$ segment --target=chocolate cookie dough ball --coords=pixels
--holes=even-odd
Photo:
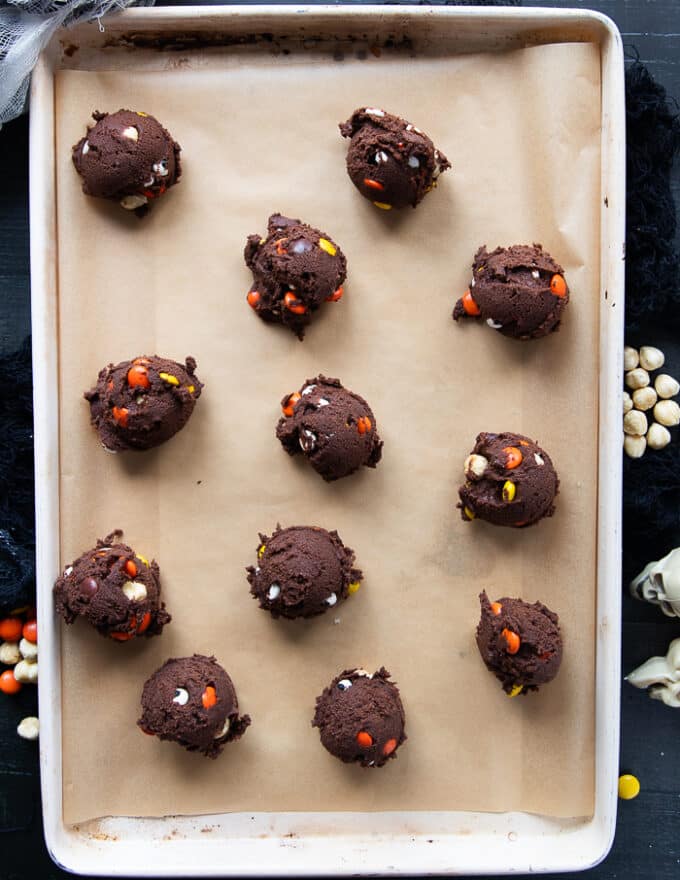
[[[197,751],[210,758],[217,758],[226,743],[239,739],[251,723],[249,715],[240,716],[235,688],[230,677],[214,657],[195,654],[190,657],[168,659],[144,684],[141,700],[142,714],[137,723],[144,733],[178,743],[189,751]]]
[[[454,321],[470,317],[485,321],[490,328],[510,337],[523,340],[539,338],[557,330],[564,310],[569,300],[569,290],[565,281],[563,268],[537,243],[532,246],[518,245],[487,252],[485,245],[477,251],[473,263],[470,287],[454,307],[453,316]]]
[[[97,542],[94,548],[85,552],[65,569],[54,585],[54,598],[57,611],[69,625],[78,617],[85,619],[102,635],[120,642],[126,642],[143,635],[147,637],[160,634],[163,628],[171,619],[160,599],[161,590],[159,568],[154,559],[150,562],[127,545],[119,542],[123,532],[117,530]]]
[[[270,612],[273,618],[284,617],[289,619],[314,617],[323,613],[358,590],[363,576],[361,571],[352,567],[355,559],[354,551],[344,545],[336,531],[329,532],[319,527],[296,526],[283,529],[278,527],[271,537],[261,533],[257,552],[258,564],[247,569],[252,595],[259,601],[260,607]]]
[[[381,767],[391,758],[396,757],[396,750],[407,738],[405,732],[405,714],[397,686],[389,680],[390,673],[382,668],[372,675],[363,669],[345,670],[337,676],[316,700],[316,712],[311,725],[319,729],[322,744],[330,753],[345,763],[357,763],[365,767]]]
[[[110,364],[100,371],[96,386],[83,394],[90,405],[90,417],[104,447],[109,451],[146,450],[159,445],[175,435],[188,422],[204,385],[195,377],[196,360],[187,356],[184,366],[174,361],[154,355],[140,357],[114,365]]]
[[[461,516],[466,521],[478,518],[499,526],[523,527],[529,526],[554,513],[554,499],[558,492],[559,480],[549,455],[535,442],[522,435],[508,432],[497,434],[484,432],[478,435],[473,449],[464,464],[466,482],[459,489]]]
[[[282,324],[290,329],[301,339],[314,314],[324,301],[337,302],[343,295],[343,286],[346,276],[346,259],[341,249],[328,234],[301,222],[278,214],[269,217],[267,238],[261,238],[259,234],[249,235],[244,252],[245,262],[253,274],[253,284],[247,295],[247,302],[261,319],[267,322]]]
[[[476,635],[479,652],[486,666],[500,681],[505,692],[512,697],[538,690],[539,686],[548,683],[557,675],[562,659],[562,639],[557,615],[539,602],[531,604],[519,599],[504,597],[491,604],[485,591],[480,596],[481,616]]]
[[[368,403],[360,396],[344,388],[338,380],[320,375],[313,379],[308,379],[299,391],[286,396],[282,401],[283,414],[277,426],[276,435],[289,455],[303,454],[315,470],[328,482],[350,475],[363,466],[374,468],[381,459],[383,443],[377,434],[375,417]]]
[[[348,175],[360,193],[377,207],[387,211],[393,208],[415,207],[429,191],[436,187],[439,174],[451,167],[445,155],[436,149],[428,136],[409,122],[378,108],[362,108],[354,111],[350,118],[339,126],[342,136],[351,139],[346,160]]]
[[[95,125],[89,128],[86,136],[73,147],[72,157],[75,168],[82,178],[82,189],[87,195],[117,201],[124,209],[136,211],[141,217],[148,209],[149,202],[160,197],[179,180],[181,174],[180,159],[180,147],[165,128],[152,116],[140,111],[121,110],[111,114],[94,112]]]

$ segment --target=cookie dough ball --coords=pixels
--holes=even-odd
[[[261,238],[259,234],[249,235],[244,252],[245,262],[253,274],[253,284],[247,295],[247,302],[263,321],[282,324],[290,329],[301,339],[314,314],[324,301],[337,302],[343,295],[343,286],[346,276],[346,259],[341,249],[328,234],[301,222],[278,214],[269,217],[267,238]]]
[[[117,201],[124,209],[137,211],[140,216],[148,211],[149,202],[160,197],[179,180],[181,174],[180,159],[180,147],[165,128],[152,116],[140,111],[121,110],[111,114],[94,112],[95,123],[73,148],[72,157],[75,168],[82,178],[82,189],[87,195]]]
[[[303,454],[315,470],[328,482],[350,475],[363,466],[374,468],[381,459],[383,443],[377,433],[375,416],[367,402],[360,396],[344,388],[338,380],[320,375],[313,379],[308,379],[299,391],[286,396],[282,401],[283,414],[277,426],[276,435],[289,455]]]
[[[69,625],[78,617],[85,619],[102,635],[120,642],[126,642],[143,635],[147,637],[160,634],[163,628],[171,619],[160,599],[161,590],[159,568],[154,559],[150,562],[127,545],[119,542],[123,532],[118,530],[97,541],[96,547],[85,552],[65,569],[54,585],[54,598],[57,611]]]
[[[144,733],[178,743],[189,751],[197,751],[210,758],[217,758],[226,743],[239,739],[251,723],[249,715],[240,716],[235,688],[230,677],[214,657],[195,654],[190,657],[168,659],[144,684],[141,700],[142,714],[137,723]]]
[[[485,591],[480,596],[481,616],[476,635],[479,652],[486,666],[500,681],[505,692],[511,696],[538,690],[539,686],[548,683],[557,675],[562,659],[562,640],[558,616],[540,602],[531,604],[519,599],[504,597],[491,604]]]
[[[510,337],[523,340],[539,338],[557,330],[564,310],[569,300],[569,290],[565,281],[563,268],[538,244],[497,248],[489,254],[484,246],[477,251],[473,263],[470,287],[454,307],[453,316],[454,321],[470,317],[485,321],[490,328]]]
[[[397,686],[389,680],[390,673],[382,668],[372,675],[363,669],[345,670],[336,677],[316,700],[316,712],[311,725],[319,729],[322,744],[330,753],[345,763],[357,763],[365,767],[381,767],[391,758],[396,757],[396,750],[406,740],[405,727],[405,714]]]
[[[100,371],[96,386],[83,394],[90,405],[90,417],[104,447],[109,451],[146,450],[159,445],[173,436],[185,425],[192,413],[204,385],[195,377],[196,360],[187,356],[184,366],[174,361],[154,355],[138,357],[131,361],[124,361],[116,365],[110,364]]]
[[[278,527],[271,537],[261,533],[257,551],[258,565],[247,569],[252,594],[259,602],[261,608],[269,611],[274,618],[283,617],[290,619],[314,617],[323,613],[358,590],[363,576],[361,571],[352,567],[355,559],[354,551],[344,545],[336,531],[329,532],[319,527],[296,526],[283,529]]]
[[[554,514],[554,500],[558,491],[559,481],[550,457],[537,443],[522,435],[508,432],[497,434],[484,432],[478,435],[473,450],[464,463],[465,483],[459,489],[461,516],[466,521],[478,518],[496,525],[518,527],[528,526]]]
[[[415,207],[429,191],[436,187],[439,174],[451,167],[445,155],[436,149],[428,136],[409,122],[378,108],[362,108],[354,111],[350,118],[339,126],[342,136],[350,139],[346,162],[348,175],[361,194],[379,208],[386,210],[393,208]]]

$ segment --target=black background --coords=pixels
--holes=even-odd
[[[641,793],[635,801],[620,802],[616,839],[610,856],[588,875],[600,880],[680,877],[680,711],[669,708],[624,683],[622,689],[620,772],[633,772],[641,782]],[[49,859],[42,838],[36,744],[19,739],[14,730],[23,716],[38,713],[35,689],[26,685],[17,697],[0,696],[0,879],[7,880],[66,877]],[[0,187],[0,355],[15,349],[30,330],[28,203],[28,120],[24,117],[5,126],[0,133],[2,180]],[[541,7],[574,7],[596,9],[610,15],[622,31],[626,48],[635,48],[655,78],[667,89],[669,96],[680,98],[680,0],[603,0],[587,3],[534,0],[530,5]],[[626,673],[654,654],[664,654],[671,639],[680,636],[680,620],[665,618],[658,609],[630,599],[624,589],[622,665]],[[680,344],[659,327],[646,342],[664,349],[667,358],[664,370],[680,378]],[[680,167],[674,168],[673,189],[677,205],[680,194]],[[187,5],[172,0],[164,5]]]

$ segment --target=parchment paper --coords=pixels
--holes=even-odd
[[[128,543],[160,562],[165,599],[175,619],[160,638],[122,646],[106,641],[80,622],[63,633],[63,725],[64,817],[69,823],[105,815],[156,815],[249,810],[526,810],[562,817],[592,813],[594,781],[594,655],[599,237],[600,86],[598,49],[574,44],[532,48],[507,54],[409,60],[251,57],[226,72],[185,65],[165,72],[59,73],[56,94],[58,181],[61,462],[61,546],[64,565],[115,527],[123,527]],[[241,256],[246,234],[263,231],[273,210],[296,216],[329,232],[348,256],[349,276],[343,301],[324,308],[301,345],[287,330],[262,325],[244,302],[250,280]],[[109,455],[98,445],[82,395],[105,363],[155,351],[176,359],[193,354],[206,389],[187,428],[162,448],[145,454]],[[183,179],[143,221],[83,195],[69,155],[93,109],[141,108],[156,114],[183,146]],[[564,265],[573,297],[559,334],[523,345],[481,326],[455,326],[450,315],[455,299],[466,289],[476,247],[539,241]],[[298,624],[272,620],[251,599],[243,568],[254,561],[258,530],[271,531],[277,522],[337,528],[366,575],[361,591],[320,619]],[[231,674],[253,727],[215,762],[142,734],[136,727],[142,683],[165,658],[195,652],[214,653]],[[370,400],[386,447],[380,467],[327,486],[303,461],[289,459],[273,436],[281,397],[318,372],[337,377]],[[347,179],[337,123],[366,103],[392,109],[426,130],[455,166],[417,210],[386,215],[361,198]],[[551,453],[562,480],[556,516],[535,528],[515,531],[462,522],[455,507],[464,461],[479,430],[515,430],[535,437]],[[316,695],[342,668],[385,665],[400,685],[406,709],[408,741],[390,765],[375,773],[342,764],[326,753],[310,724]],[[557,680],[537,695],[509,700],[478,657],[474,640],[480,589],[543,601],[559,613],[565,638],[564,664]]]

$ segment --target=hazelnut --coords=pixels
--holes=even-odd
[[[636,409],[642,411],[646,411],[652,408],[657,401],[657,393],[651,386],[648,386],[634,390],[632,397],[633,403]]]
[[[680,383],[668,374],[660,374],[655,378],[654,385],[659,397],[665,399],[671,398],[677,395],[680,390]]]
[[[633,408],[633,402],[630,394],[625,390],[623,393],[623,413],[624,415],[628,412]]]
[[[671,400],[661,400],[654,406],[654,417],[656,421],[665,426],[674,426],[680,424],[680,406],[675,402]]]
[[[0,644],[0,663],[10,666],[13,666],[21,660],[21,655],[18,642],[7,641]]]
[[[654,449],[656,450],[664,448],[671,441],[671,435],[667,428],[655,422],[650,427],[646,435],[647,443],[650,449]]]
[[[634,458],[640,458],[644,454],[646,446],[646,440],[644,436],[630,435],[625,435],[624,440],[624,450],[629,457]]]
[[[37,662],[31,662],[27,660],[20,660],[14,668],[14,675],[17,681],[24,683],[37,683],[38,677],[38,666]]]
[[[37,740],[39,733],[39,719],[34,716],[28,716],[19,723],[17,730],[18,735],[23,738],[29,740]]]
[[[483,475],[488,466],[488,460],[483,456],[476,454],[471,454],[465,459],[464,468],[465,475],[469,477],[472,476],[479,478]]]
[[[647,417],[643,413],[636,410],[632,410],[624,416],[623,423],[624,433],[631,435],[642,435],[646,434],[648,427]]]
[[[647,370],[655,370],[660,368],[664,363],[665,357],[662,351],[657,348],[649,346],[643,346],[639,352],[639,356],[640,366]]]
[[[38,652],[37,644],[31,642],[24,638],[22,638],[19,643],[19,650],[22,658],[31,661],[37,660]]]
[[[625,378],[625,384],[632,389],[637,389],[649,385],[650,379],[648,372],[641,368],[636,368],[626,373]]]
[[[638,352],[635,348],[625,345],[623,354],[624,356],[624,370],[629,371],[635,369],[639,363],[639,357]]]

